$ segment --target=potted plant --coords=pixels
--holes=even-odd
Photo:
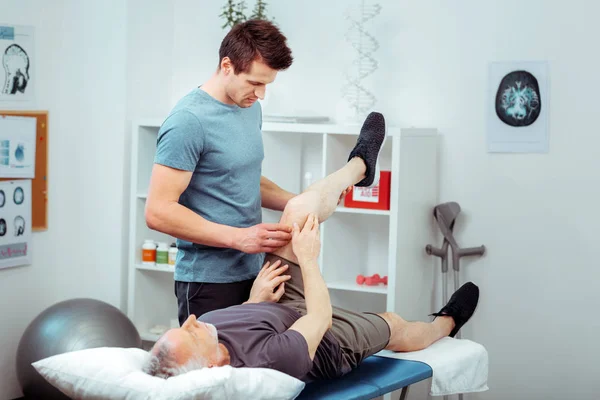
[[[251,19],[260,19],[273,21],[273,19],[269,19],[266,12],[267,4],[265,0],[257,0],[251,13],[248,17],[246,14],[247,5],[245,0],[240,0],[236,2],[235,0],[226,0],[225,4],[222,8],[222,12],[219,16],[225,21],[222,27],[224,29],[228,27],[231,28],[238,23]]]

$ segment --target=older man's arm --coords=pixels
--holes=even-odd
[[[332,308],[328,289],[320,271],[317,260],[320,251],[319,226],[317,215],[310,214],[301,232],[295,223],[292,233],[292,246],[300,265],[303,279],[307,314],[296,321],[289,329],[299,332],[307,342],[310,359],[313,360],[317,349],[324,335],[332,324]]]

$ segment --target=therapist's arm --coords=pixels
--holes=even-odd
[[[283,211],[288,201],[292,198],[296,196],[296,194],[286,191],[264,176],[261,176],[260,184],[261,198],[261,203],[262,207],[278,211]]]
[[[260,224],[246,228],[233,227],[209,221],[179,203],[180,196],[190,183],[192,172],[176,169],[159,164],[154,164],[150,181],[148,197],[146,202],[145,215],[147,226],[151,229],[156,230],[180,239],[191,242],[215,247],[230,248],[249,253],[271,252],[288,243],[291,238],[290,228],[280,224]]]

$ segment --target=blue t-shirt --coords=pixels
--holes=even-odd
[[[178,202],[209,221],[235,227],[249,227],[262,222],[260,185],[261,169],[264,153],[261,131],[262,125],[262,112],[258,102],[247,108],[224,104],[197,87],[180,100],[163,123],[158,134],[155,163],[186,171],[194,171],[191,180]],[[264,254],[247,254],[233,249],[212,247],[177,239],[178,253],[175,266],[175,280],[189,282],[230,283],[254,278],[261,267]]]

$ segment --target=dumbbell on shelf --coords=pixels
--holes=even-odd
[[[389,284],[388,283],[388,276],[380,277],[380,275],[376,273],[377,274],[375,274],[371,276],[365,276],[361,274],[357,275],[356,282],[360,285],[364,284],[368,286],[374,286],[379,284],[382,283],[385,285]]]

